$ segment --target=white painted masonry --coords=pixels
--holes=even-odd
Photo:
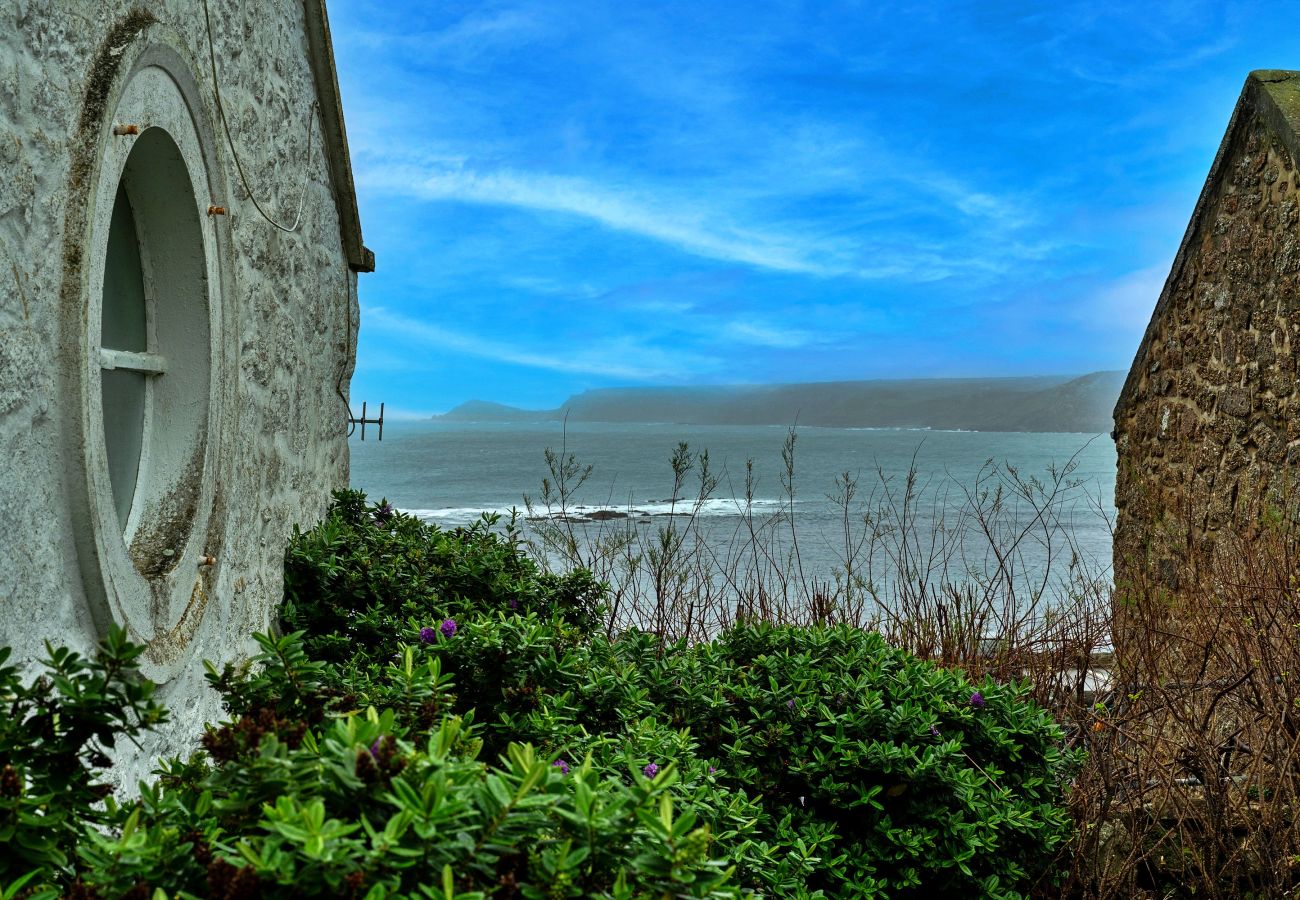
[[[357,333],[356,273],[374,268],[361,239],[323,0],[211,0],[211,47],[203,0],[9,0],[0,6],[0,462],[0,638],[30,670],[47,640],[86,652],[112,622],[148,646],[144,667],[174,711],[173,724],[118,772],[129,783],[159,752],[180,750],[219,709],[203,678],[202,659],[221,663],[246,654],[251,631],[266,629],[281,591],[282,550],[294,524],[311,524],[347,478],[346,397]],[[114,278],[143,285],[145,323],[140,346],[115,346]],[[105,279],[114,207],[121,189],[130,202],[140,261]],[[229,140],[222,126],[215,89],[228,116]]]

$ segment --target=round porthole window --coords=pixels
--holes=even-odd
[[[168,567],[191,522],[194,488],[185,481],[201,477],[210,364],[209,295],[203,231],[193,185],[177,144],[165,129],[149,126],[134,140],[115,193],[106,243],[97,359],[100,367],[102,425],[112,504],[134,563],[146,577]]]
[[[220,537],[212,522],[222,435],[224,277],[228,241],[208,211],[214,197],[225,196],[212,133],[190,65],[172,45],[156,42],[128,49],[100,131],[101,151],[90,199],[85,244],[86,268],[79,360],[82,407],[77,418],[86,525],[79,549],[87,592],[103,619],[125,625],[136,640],[147,643],[155,677],[165,677],[184,649],[206,609],[214,565],[211,544]]]

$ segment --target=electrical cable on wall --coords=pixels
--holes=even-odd
[[[310,180],[309,164],[313,146],[318,99],[312,101],[307,122],[307,145],[304,161],[304,180],[298,203],[298,207],[291,225],[287,226],[275,220],[262,206],[250,185],[235,145],[221,95],[215,56],[215,45],[210,15],[209,0],[203,0],[203,5],[208,53],[215,100],[219,117],[239,178],[255,209],[269,224],[286,233],[296,233],[300,227]],[[336,381],[335,389],[346,410],[345,420],[348,424],[348,437],[355,429],[350,404],[343,389],[343,382],[346,376],[346,366]],[[350,345],[352,328],[350,303],[351,299],[351,287],[345,284],[345,296],[348,300],[344,303],[346,342],[345,346]],[[337,196],[332,169],[327,165],[327,173]]]
[[[348,426],[346,436],[351,437],[356,429],[356,420],[353,415],[349,399],[343,388],[344,381],[349,376],[346,361],[339,373],[335,388],[338,395],[345,408],[345,420]],[[353,327],[351,311],[352,291],[352,279],[345,269],[344,291],[345,301],[344,305],[345,325],[345,349],[353,346]],[[326,169],[331,189],[335,197],[339,196],[338,186],[335,180],[332,167],[327,164]]]
[[[345,435],[350,438],[355,431],[356,425],[352,412],[350,402],[343,389],[343,383],[348,374],[346,361],[336,382],[336,391],[345,407],[346,413],[345,421],[349,424]],[[345,351],[352,346],[352,326],[351,303],[352,295],[350,283],[345,283],[345,294],[346,300],[344,307],[346,326]]]
[[[307,146],[304,161],[304,180],[292,225],[287,226],[275,220],[262,206],[250,185],[234,143],[221,95],[215,57],[215,49],[208,0],[203,0],[203,5],[209,58],[213,88],[218,113],[239,178],[254,207],[269,224],[286,233],[294,233],[298,231],[305,206],[305,200],[310,181],[308,163],[311,157],[315,130],[314,125],[319,102],[313,99],[307,119]]]
[[[304,180],[293,222],[287,226],[277,221],[264,209],[251,187],[235,145],[221,95],[215,56],[215,47],[208,0],[203,0],[203,5],[208,53],[215,100],[219,117],[239,178],[255,209],[272,226],[285,233],[296,233],[300,227],[310,180],[310,164],[319,101],[314,99],[309,110],[307,122],[307,145],[304,160]],[[361,420],[355,419],[343,387],[347,367],[336,381],[335,389],[346,410],[347,436],[352,436],[358,421],[366,422],[364,412]],[[345,346],[350,346],[352,340],[351,285],[345,285]],[[331,166],[326,167],[332,190],[339,196]],[[381,403],[380,434],[382,440],[382,407]]]

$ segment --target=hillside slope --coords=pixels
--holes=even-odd
[[[572,422],[654,422],[727,425],[800,425],[838,427],[886,427],[1039,432],[1108,432],[1111,428],[1111,411],[1123,381],[1123,373],[1107,371],[1071,378],[1067,376],[1000,378],[891,380],[706,387],[601,388],[574,395],[556,410],[525,410],[485,401],[470,401],[435,419],[443,421],[537,421],[567,419]]]

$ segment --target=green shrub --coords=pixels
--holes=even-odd
[[[846,626],[803,628],[759,626],[735,627],[719,640],[662,657],[648,678],[652,701],[676,722],[688,725],[705,753],[716,760],[724,781],[752,791],[764,812],[756,833],[796,855],[820,858],[807,876],[807,889],[822,888],[832,896],[1020,896],[1046,876],[1071,830],[1062,795],[1078,758],[1061,752],[1062,733],[1046,713],[1028,701],[1023,685],[970,684],[960,672],[944,670],[888,646],[880,636]]]
[[[671,760],[683,770],[687,801],[711,826],[747,884],[782,896],[821,889],[831,896],[902,896],[961,891],[987,897],[1023,895],[1044,878],[1071,832],[1062,794],[1078,758],[1061,750],[1063,733],[1018,685],[972,684],[959,672],[943,670],[888,646],[880,636],[844,626],[806,628],[740,625],[713,642],[665,647],[646,633],[579,641],[564,623],[501,616],[465,622],[454,637],[419,648],[455,676],[457,709],[473,709],[491,747],[524,739],[555,754],[590,754],[607,767],[627,751],[647,762]]]
[[[610,638],[597,629],[602,589],[585,576],[544,576],[520,551],[516,538],[481,525],[445,533],[345,491],[320,527],[295,536],[287,555],[284,636],[259,635],[260,655],[245,666],[208,672],[231,717],[203,734],[204,753],[165,762],[134,804],[98,806],[86,765],[104,761],[83,748],[156,721],[159,714],[132,669],[135,649],[115,633],[93,665],[52,650],[52,676],[27,690],[0,668],[0,690],[23,715],[0,726],[0,762],[21,775],[19,798],[0,797],[11,837],[46,854],[27,857],[42,883],[90,896],[187,896],[688,897],[737,896],[737,886],[777,897],[1021,897],[1054,879],[1053,861],[1070,835],[1062,794],[1078,758],[1062,751],[1061,730],[1013,684],[973,683],[889,646],[880,636],[845,626],[802,628],[740,625],[711,642],[670,644],[635,630]],[[24,724],[47,729],[56,722],[53,743],[24,744]]]
[[[627,783],[602,777],[587,764],[561,769],[526,745],[512,745],[497,768],[475,762],[475,743],[460,719],[448,718],[416,744],[394,737],[393,716],[371,712],[335,719],[319,737],[309,730],[295,748],[268,734],[246,754],[206,768],[172,762],[163,766],[160,782],[145,792],[113,836],[93,835],[82,853],[85,883],[109,892],[126,884],[206,896],[388,897],[571,897],[735,897],[722,864],[709,860],[710,837],[689,812],[676,813],[671,792],[675,774],[670,770],[651,781],[632,772]]]
[[[609,640],[566,618],[561,610],[532,607],[521,615],[497,594],[461,597],[466,612],[450,637],[437,628],[442,608],[410,604],[407,619],[350,646],[350,656],[331,671],[345,678],[333,691],[370,697],[389,661],[411,643],[456,685],[428,703],[463,714],[473,711],[489,754],[500,754],[513,741],[527,741],[553,755],[592,756],[595,766],[612,775],[627,753],[647,763],[671,760],[682,771],[682,800],[709,825],[746,884],[777,895],[896,896],[965,892],[981,896],[1021,896],[1052,877],[1052,863],[1071,834],[1063,793],[1079,757],[1063,752],[1061,731],[1018,685],[972,684],[960,672],[943,670],[889,646],[880,636],[845,626],[800,628],[741,625],[709,643],[665,645],[649,634],[630,632]],[[467,565],[530,573],[513,543],[492,543],[492,556]],[[387,553],[401,559],[401,539],[423,544],[440,540],[434,528],[398,529]]]
[[[47,645],[46,673],[24,686],[15,667],[5,665],[11,648],[0,648],[0,889],[35,870],[63,878],[73,871],[77,843],[85,831],[109,820],[103,801],[112,787],[97,780],[96,773],[111,765],[107,754],[121,737],[130,738],[165,719],[166,711],[152,700],[153,684],[138,676],[137,659],[144,649],[129,643],[122,630],[114,628],[100,645],[94,660]]]
[[[350,659],[355,648],[385,643],[402,634],[409,620],[438,622],[490,611],[536,612],[546,617],[556,615],[589,633],[601,622],[603,588],[584,571],[565,576],[543,573],[519,548],[513,521],[506,523],[503,535],[492,530],[498,517],[487,516],[471,526],[446,531],[394,510],[386,503],[368,505],[360,491],[339,491],[324,521],[305,533],[296,529],[285,556],[285,630],[304,630],[311,657],[334,662]]]
[[[592,766],[540,756],[528,745],[510,744],[497,767],[481,765],[471,717],[443,717],[435,728],[416,732],[375,708],[333,717],[316,729],[290,714],[307,711],[321,666],[302,655],[299,636],[259,637],[263,650],[247,677],[228,677],[230,703],[250,709],[270,696],[269,684],[295,685],[276,702],[207,730],[204,755],[164,761],[136,802],[96,806],[101,790],[67,800],[20,791],[5,846],[29,849],[23,857],[6,854],[0,896],[36,889],[36,896],[121,897],[440,897],[737,897],[724,863],[713,858],[711,832],[675,801],[676,767],[645,774],[637,760],[625,759],[621,777],[611,777]],[[67,757],[76,770],[79,723],[110,744],[112,726],[131,732],[159,718],[133,668],[139,652],[116,632],[101,654],[108,664],[84,664],[62,651],[52,652],[51,677],[24,690],[9,671],[4,669],[6,696],[37,708],[15,724],[40,725],[48,680],[77,701],[47,704],[69,714],[48,744],[7,742],[6,771],[37,772],[43,759]],[[419,693],[433,696],[448,687],[433,658],[418,667],[413,647],[388,672]],[[84,764],[70,783],[88,785]]]
[[[639,722],[618,717],[630,709],[625,689],[636,679],[631,669],[620,679],[611,674],[621,663],[608,655],[616,645],[602,639],[584,642],[564,620],[500,615],[475,619],[428,644],[419,641],[417,627],[407,629],[417,642],[405,645],[396,638],[359,650],[347,664],[326,665],[305,656],[300,632],[277,639],[257,635],[263,651],[254,664],[240,671],[209,672],[234,719],[225,726],[209,729],[203,745],[218,760],[250,752],[269,731],[282,740],[295,741],[315,722],[325,721],[345,700],[351,708],[380,705],[397,712],[391,731],[398,738],[420,741],[430,715],[455,710],[472,719],[486,756],[508,755],[517,742],[528,742],[547,758],[571,766],[585,759],[598,776],[613,783],[627,783],[629,766],[640,773],[650,764],[674,771],[674,796],[684,814],[701,819],[718,847],[728,847],[731,856],[757,866],[762,860],[763,846],[745,840],[760,812],[744,794],[719,782],[701,756],[688,732],[665,725],[647,704]],[[602,687],[609,728],[602,732],[589,731],[582,723]]]

